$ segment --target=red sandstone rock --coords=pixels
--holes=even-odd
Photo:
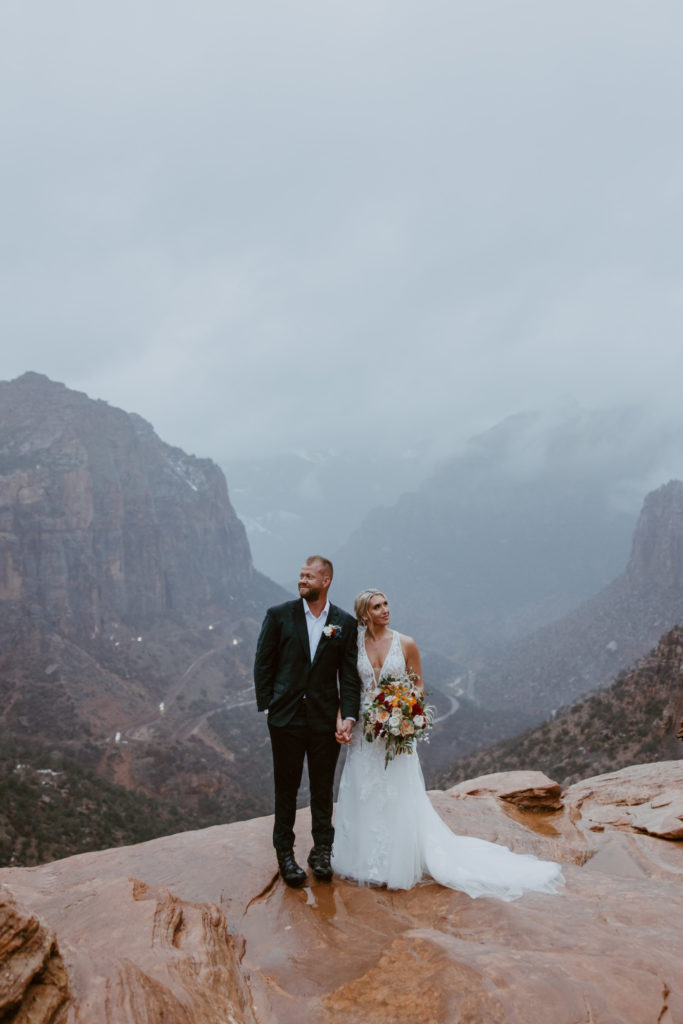
[[[130,1024],[154,1021],[175,1024],[394,1024],[460,1022],[464,1024],[614,1024],[675,1023],[683,1020],[683,939],[677,913],[683,880],[683,845],[644,833],[631,816],[647,812],[649,821],[673,807],[683,776],[683,761],[640,766],[578,784],[566,791],[563,810],[545,814],[527,812],[493,793],[514,793],[520,779],[476,780],[479,795],[464,793],[461,788],[429,794],[450,828],[564,862],[567,886],[559,896],[531,894],[509,905],[492,899],[475,900],[427,881],[408,893],[361,887],[337,879],[291,891],[277,878],[270,842],[271,819],[264,818],[173,836],[132,847],[82,855],[33,869],[3,869],[0,878],[57,935],[67,968],[72,995],[68,1024]],[[310,841],[308,812],[301,811],[298,823],[300,861],[305,859]]]
[[[462,782],[450,791],[460,796],[490,794],[526,810],[558,810],[562,807],[561,787],[540,771],[516,771],[495,773]]]
[[[615,773],[610,773],[577,783],[568,791],[573,806],[585,820],[600,825],[608,825],[642,832],[665,839],[683,839],[683,761],[658,762],[659,773],[653,771],[655,765],[635,765]]]
[[[36,916],[19,905],[6,886],[0,886],[0,1019],[10,1021],[14,1024],[54,1024],[65,1019],[65,1007],[69,995],[67,977],[60,953],[56,945],[54,933],[43,926]]]

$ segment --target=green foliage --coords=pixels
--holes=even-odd
[[[85,851],[142,842],[164,834],[182,831],[185,825],[178,809],[167,808],[143,793],[128,790],[102,778],[87,763],[89,752],[84,748],[84,761],[59,753],[60,769],[52,768],[53,755],[49,751],[12,744],[10,751],[4,746],[0,770],[0,866],[31,865]]]

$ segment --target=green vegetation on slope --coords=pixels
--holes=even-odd
[[[445,788],[463,780],[494,772],[521,769],[541,770],[562,784],[570,784],[583,778],[618,770],[628,765],[680,758],[683,752],[676,733],[683,709],[683,627],[676,627],[662,637],[657,647],[631,669],[621,673],[611,685],[573,705],[560,711],[547,722],[477,754],[459,759],[439,780],[438,785]]]
[[[128,790],[104,779],[87,764],[88,750],[83,748],[81,760],[59,752],[5,741],[2,745],[2,757],[0,761],[0,866],[29,866],[86,851],[136,843],[196,826],[188,814],[183,814],[175,807],[166,807],[143,793]]]

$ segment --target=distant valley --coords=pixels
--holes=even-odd
[[[634,764],[673,760],[683,757],[683,744],[678,736],[683,718],[683,627],[677,626],[663,635],[656,647],[630,668],[619,673],[615,681],[554,715],[542,725],[479,753],[456,760],[438,781],[439,787],[448,787],[459,781],[494,772],[533,767],[544,772],[565,787],[587,777],[616,771]]]
[[[0,388],[0,863],[31,864],[91,848],[141,841],[156,835],[267,814],[273,809],[270,752],[264,718],[255,713],[251,672],[256,639],[265,608],[291,594],[255,568],[247,536],[218,465],[165,444],[145,421],[31,372]],[[584,420],[558,429],[538,450],[538,423],[532,415],[507,422],[425,477],[417,491],[397,496],[399,484],[419,478],[407,455],[377,473],[379,493],[394,503],[370,513],[349,540],[342,535],[346,512],[330,517],[336,539],[334,599],[349,606],[358,585],[380,585],[389,590],[396,626],[415,635],[423,652],[427,685],[440,717],[432,741],[422,747],[421,758],[429,785],[463,765],[508,763],[537,767],[542,747],[524,731],[610,681],[683,619],[683,484],[672,482],[647,496],[634,532],[638,472],[629,484],[627,455],[611,474],[579,472],[579,435],[600,430]],[[332,460],[309,471],[291,468],[303,501],[319,519],[326,502],[325,477],[339,462]],[[291,537],[281,537],[293,584],[299,565]],[[559,760],[570,776],[582,770],[582,760]],[[560,757],[552,725],[547,757]],[[660,715],[661,694],[649,702],[646,713]],[[606,760],[584,759],[591,773],[612,761]],[[485,748],[492,748],[490,761],[467,760]],[[375,495],[362,473],[357,478],[373,502]],[[289,486],[283,467],[275,490]],[[344,489],[353,494],[353,462]],[[394,495],[382,479],[398,477]],[[314,551],[324,537],[309,536]]]

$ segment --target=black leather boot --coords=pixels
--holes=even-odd
[[[294,857],[293,850],[276,851],[280,875],[288,886],[296,888],[303,886],[307,878],[306,873],[297,863]]]
[[[311,868],[316,879],[320,881],[330,881],[333,876],[333,871],[331,863],[331,846],[319,844],[314,846],[311,851],[308,858],[308,863]]]

